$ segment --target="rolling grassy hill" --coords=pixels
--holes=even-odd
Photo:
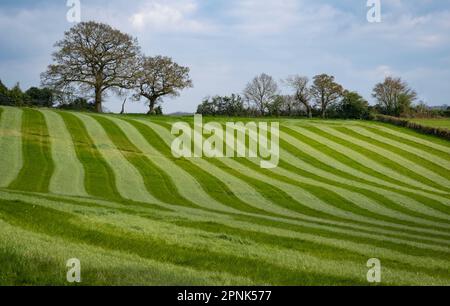
[[[450,143],[405,129],[369,122],[281,120],[281,161],[277,169],[261,169],[256,159],[175,159],[170,152],[171,141],[170,126],[178,118],[148,118],[141,116],[98,115],[40,109],[22,109],[1,107],[0,116],[0,284],[39,284],[66,285],[66,261],[70,258],[80,258],[82,266],[83,285],[367,285],[367,259],[378,258],[382,261],[382,285],[450,285]]]

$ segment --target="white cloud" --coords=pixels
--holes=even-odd
[[[210,31],[211,26],[206,23],[195,18],[195,14],[198,8],[197,3],[191,0],[183,1],[161,1],[154,0],[142,6],[136,13],[131,16],[130,20],[133,27],[138,31],[163,32],[191,32],[198,33]]]

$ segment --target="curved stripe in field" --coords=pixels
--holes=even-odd
[[[257,172],[230,159],[222,159],[221,161],[239,172],[244,173],[263,182],[267,182],[277,187],[305,206],[315,210],[325,212],[329,214],[342,217],[349,220],[356,220],[367,223],[406,229],[425,231],[431,233],[438,234],[438,231],[419,228],[414,226],[408,226],[379,220],[358,215],[348,211],[345,211],[322,201],[305,190],[297,186],[281,182]],[[434,222],[406,215],[384,207],[360,194],[330,185],[306,179],[301,179],[305,182],[321,186],[343,196],[349,201],[362,208],[387,216],[401,220],[409,221],[415,224],[424,224],[441,228],[450,228],[449,224]],[[172,136],[168,130],[158,124],[152,123],[147,123],[156,130],[159,135],[166,141],[166,145],[170,147]],[[216,167],[207,165],[208,163],[201,159],[189,159],[192,163],[201,164],[212,171],[210,173],[214,173],[217,171],[224,173]],[[243,182],[232,176],[224,176],[219,178],[225,181],[233,181],[239,183]],[[237,193],[241,191],[236,185],[230,184],[230,189]],[[288,214],[293,217],[304,217],[304,215],[289,211]],[[264,205],[263,209],[268,209]]]
[[[0,187],[7,187],[17,178],[23,166],[22,143],[22,138],[20,132],[22,128],[22,110],[10,107],[1,107],[2,113],[0,120],[0,167],[1,171],[0,180]]]
[[[231,190],[236,197],[248,205],[265,211],[290,217],[296,217],[294,212],[283,208],[268,201],[255,190],[243,181],[232,176],[204,160],[202,159],[186,159],[191,163],[202,169],[222,182]],[[165,141],[166,145],[170,148],[172,140],[174,137],[168,130],[158,124],[151,122],[138,120],[149,127],[153,130]]]
[[[410,135],[409,133],[397,131],[395,128],[379,125],[371,125],[371,128],[377,129],[383,132],[411,141],[418,144],[422,146],[426,146],[442,152],[445,153],[450,154],[450,146],[447,146],[436,143],[426,139],[425,138],[424,136],[422,137]]]
[[[380,195],[385,196],[399,205],[411,210],[425,215],[446,220],[450,220],[450,215],[434,209],[420,202],[416,201],[413,197],[415,195],[408,196],[386,189],[363,183],[356,180],[351,180],[334,174],[313,166],[296,157],[287,151],[281,149],[280,154],[285,162],[294,167],[298,168],[325,179],[340,183],[374,192]],[[297,174],[289,170],[278,167],[277,169],[269,169],[275,173],[295,180],[299,179]]]
[[[439,157],[439,156],[429,153],[416,147],[401,143],[388,138],[384,137],[372,132],[364,127],[358,126],[346,126],[346,128],[355,132],[359,134],[373,139],[378,141],[398,148],[402,150],[406,151],[431,162],[438,166],[442,167],[450,171],[450,161]]]
[[[282,139],[288,142],[300,151],[325,164],[330,165],[336,169],[367,181],[395,189],[400,190],[430,198],[450,207],[450,200],[444,197],[428,191],[424,191],[410,187],[405,187],[400,185],[396,185],[365,173],[349,166],[326,154],[302,141],[296,137],[290,135],[284,132],[280,132],[281,138]],[[289,163],[289,160],[285,160],[282,154],[281,159]]]
[[[146,187],[140,174],[123,156],[116,148],[112,142],[108,137],[100,124],[92,117],[84,114],[76,113],[72,113],[83,122],[87,130],[97,149],[105,160],[113,170],[115,175],[117,189],[123,198],[139,202],[146,202],[156,204],[161,203],[149,193],[147,191]]]
[[[126,134],[128,138],[141,152],[155,160],[157,165],[159,165],[160,169],[170,176],[177,187],[178,192],[184,197],[190,201],[202,207],[210,209],[215,209],[220,211],[233,212],[239,212],[216,201],[207,194],[196,180],[188,173],[174,163],[173,162],[151,146],[141,134],[129,123],[123,120],[110,117],[107,118],[112,121]]]
[[[50,182],[49,191],[56,194],[62,194],[76,196],[87,196],[87,194],[84,185],[84,170],[82,165],[78,159],[75,150],[71,137],[62,118],[55,112],[48,110],[39,110],[44,115],[50,136],[51,148],[52,156],[55,168]]]
[[[436,193],[444,193],[444,191],[438,190],[436,189],[404,175],[398,173],[390,168],[386,167],[375,161],[367,157],[360,153],[353,150],[352,149],[337,143],[310,131],[301,127],[293,126],[288,126],[288,128],[301,135],[308,137],[317,141],[333,150],[345,155],[349,158],[352,159],[377,172],[388,176],[401,182],[407,183],[408,185],[413,186],[429,191]],[[303,147],[299,147],[298,150],[303,150]],[[282,138],[286,140],[284,133]],[[338,166],[333,163],[333,166]]]
[[[321,211],[344,218],[374,224],[386,226],[404,227],[396,223],[388,222],[365,216],[349,211],[344,210],[324,202],[313,196],[297,185],[282,182],[267,175],[263,174],[243,165],[232,159],[223,159],[220,161],[233,169],[239,172],[261,181],[266,182],[282,190],[296,200],[300,199],[299,203],[315,210]],[[289,177],[294,178],[296,182],[317,186],[334,192],[360,208],[365,209],[374,213],[382,215],[399,220],[407,221],[415,223],[443,228],[450,228],[449,224],[431,221],[411,216],[385,207],[361,194],[354,192],[328,184],[296,175],[288,173]],[[417,230],[419,228],[412,226],[408,228]],[[258,160],[252,160],[257,164]]]
[[[447,189],[450,188],[450,182],[449,180],[434,172],[395,153],[389,150],[384,149],[376,145],[374,145],[368,142],[341,132],[336,129],[325,126],[316,126],[316,128],[321,130],[328,134],[338,138],[343,139],[378,154],[383,157],[392,161],[400,166],[405,168],[415,173],[419,176],[422,176]]]

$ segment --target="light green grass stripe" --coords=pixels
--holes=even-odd
[[[425,168],[420,165],[400,156],[400,155],[389,150],[387,150],[363,140],[356,137],[351,136],[341,132],[336,129],[323,126],[315,126],[319,129],[329,134],[334,136],[351,142],[356,145],[361,146],[384,157],[405,168],[432,181],[441,186],[446,188],[450,188],[450,181],[436,173]]]
[[[22,128],[22,110],[10,107],[1,107],[3,111],[0,120],[0,167],[1,171],[0,180],[0,187],[7,187],[17,178],[23,166],[22,137],[20,132]]]
[[[93,117],[80,113],[72,113],[83,122],[89,135],[93,141],[97,149],[113,171],[116,179],[116,185],[119,192],[123,198],[139,202],[144,202],[155,204],[161,203],[147,191],[145,184],[140,174],[123,156],[117,149],[107,135],[100,124]]]
[[[437,150],[441,151],[445,153],[450,154],[450,144],[449,142],[449,146],[442,145],[434,142],[429,139],[424,137],[414,136],[409,133],[397,131],[395,127],[388,127],[380,125],[370,125],[370,126],[379,130],[411,141]]]
[[[406,196],[387,189],[381,188],[363,183],[356,180],[351,180],[311,165],[296,157],[287,151],[282,149],[280,153],[284,162],[290,165],[303,170],[309,172],[322,178],[345,184],[359,188],[365,189],[386,197],[390,199],[399,205],[419,213],[433,217],[450,220],[450,215],[443,213],[415,200],[414,195]],[[300,179],[298,175],[292,171],[281,168],[271,169],[272,173],[273,172],[294,180]]]
[[[385,137],[379,135],[371,132],[365,128],[354,126],[349,126],[348,129],[353,131],[359,134],[364,136],[369,137],[378,141],[398,148],[404,150],[417,156],[427,160],[435,164],[448,170],[450,170],[450,161],[429,153],[416,147],[401,143]]]
[[[200,185],[193,177],[162,154],[157,150],[141,135],[137,129],[127,122],[113,117],[108,117],[108,119],[114,122],[127,136],[130,142],[134,144],[140,151],[149,157],[151,157],[160,168],[163,171],[171,178],[181,195],[192,202],[202,207],[210,209],[215,209],[220,211],[233,212],[239,212],[216,201],[207,194]],[[151,123],[143,121],[143,123],[150,127],[152,127]]]
[[[438,190],[401,174],[389,168],[384,166],[377,162],[367,157],[362,154],[342,145],[328,139],[322,136],[301,127],[288,126],[288,128],[300,134],[315,140],[319,142],[333,150],[345,155],[350,158],[360,163],[373,170],[382,174],[387,175],[395,179],[416,187],[418,187],[428,191],[435,192],[443,192]],[[301,150],[304,148],[300,147],[298,148]]]
[[[432,257],[414,256],[384,248],[371,245],[369,241],[382,239],[379,234],[371,237],[367,237],[369,244],[356,243],[339,239],[322,237],[317,235],[306,234],[300,232],[280,229],[252,224],[240,221],[228,220],[221,218],[209,218],[205,219],[204,217],[186,215],[186,217],[194,221],[213,222],[241,229],[285,237],[296,238],[316,243],[350,251],[365,256],[383,258],[400,261],[414,266],[440,268],[448,266],[448,261],[438,259]],[[138,217],[120,215],[103,214],[96,210],[92,210],[91,215],[104,216],[104,222],[118,222],[123,226],[129,228],[131,223],[139,226],[144,228],[145,224],[149,225],[154,221],[149,221]],[[66,212],[76,213],[79,212],[79,208],[75,206],[51,201],[45,201],[34,198],[29,198],[30,203]],[[415,245],[419,248],[426,247],[430,249],[437,248],[444,252],[450,252],[449,248],[445,248],[407,242],[405,243],[409,245]],[[28,202],[26,197],[17,196],[10,197],[22,200],[20,201]],[[167,213],[167,216],[160,219],[162,220],[171,219],[171,213]],[[173,239],[179,240],[180,235],[174,235]],[[163,216],[166,213],[162,212]],[[395,238],[394,240],[401,241]],[[118,217],[124,216],[124,218]]]
[[[442,196],[436,195],[435,193],[422,191],[417,189],[400,186],[383,180],[360,171],[347,165],[311,146],[297,138],[290,135],[284,132],[280,132],[281,139],[288,142],[294,146],[299,150],[315,159],[316,159],[325,164],[331,165],[336,169],[349,174],[356,177],[384,186],[408,192],[414,194],[416,194],[431,198],[445,205],[450,206],[450,200]],[[284,155],[281,155],[281,159],[282,159],[289,163],[289,161],[284,159]]]
[[[40,112],[44,115],[50,137],[52,156],[55,168],[50,181],[49,190],[51,193],[75,196],[88,196],[84,186],[84,171],[83,166],[77,157],[71,136],[68,131],[62,118],[55,112],[48,110],[40,109]]]

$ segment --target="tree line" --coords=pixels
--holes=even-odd
[[[417,94],[406,82],[399,78],[386,77],[384,81],[375,85],[372,95],[377,102],[375,106],[371,106],[359,93],[345,89],[342,85],[336,82],[335,77],[327,74],[316,75],[311,82],[307,76],[294,75],[282,80],[281,84],[290,89],[290,94],[286,95],[281,94],[280,87],[273,77],[263,73],[249,82],[241,94],[233,94],[229,96],[218,96],[208,97],[198,106],[197,113],[212,116],[272,116],[337,118],[346,119],[372,119],[377,113],[397,117],[425,117],[450,116],[450,107],[434,110],[421,101],[417,103]]]

